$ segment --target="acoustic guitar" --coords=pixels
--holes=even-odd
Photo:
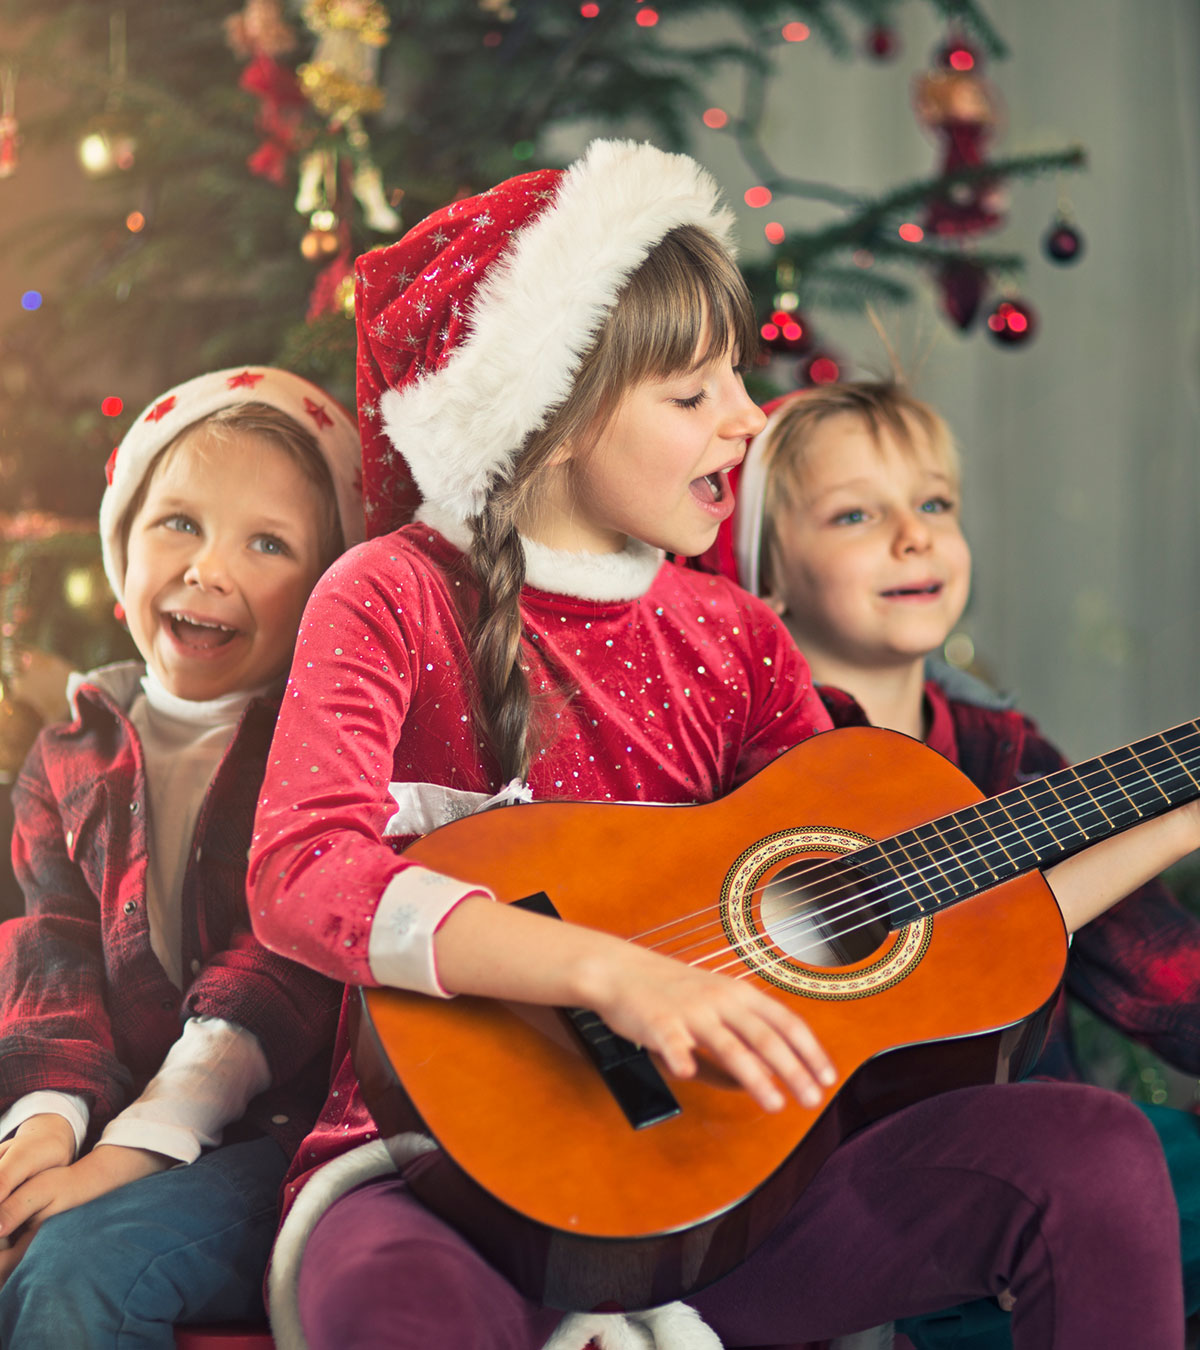
[[[444,1001],[390,989],[363,990],[354,1031],[356,1068],[382,1136],[424,1130],[441,1146],[405,1169],[415,1192],[531,1299],[563,1309],[653,1306],[687,1294],[729,1272],[770,1233],[838,1142],[859,1127],[922,1097],[959,1086],[1020,1078],[1034,1062],[1060,985],[1068,947],[1058,907],[1038,871],[1128,826],[1200,795],[1200,722],[1189,723],[986,800],[957,768],[915,740],[875,728],[848,728],[806,740],[723,800],[695,806],[538,803],[496,810],[452,823],[413,843],[406,856],[437,870],[488,884],[500,899],[601,929],[735,978],[753,980],[807,1020],[840,1074],[824,1106],[768,1113],[718,1072],[668,1082],[651,1055],[612,1033],[595,1014],[465,997]]]

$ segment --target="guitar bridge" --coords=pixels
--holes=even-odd
[[[681,1108],[647,1051],[614,1032],[595,1011],[579,1008],[559,1008],[559,1012],[566,1018],[588,1058],[633,1128],[640,1129],[657,1124],[678,1114]],[[546,892],[538,892],[512,902],[515,906],[552,918],[561,918]]]

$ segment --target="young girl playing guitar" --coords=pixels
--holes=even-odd
[[[830,725],[797,650],[769,608],[728,582],[663,564],[660,551],[700,554],[733,508],[727,475],[763,422],[738,373],[755,340],[752,306],[726,247],[730,221],[708,176],[690,160],[643,145],[599,142],[566,171],[535,171],[444,209],[358,264],[359,398],[368,497],[405,503],[406,469],[423,498],[415,521],[371,540],[326,574],[306,614],[258,814],[251,863],[251,914],[265,944],[348,983],[594,1009],[614,1031],[654,1053],[683,1090],[703,1059],[737,1080],[765,1115],[820,1103],[837,1069],[803,1021],[756,983],[725,978],[588,928],[494,902],[466,855],[453,876],[411,864],[392,847],[499,796],[691,804],[721,798],[793,744]],[[1143,1115],[1114,1095],[1078,1085],[1018,1085],[958,1090],[891,1114],[841,1145],[751,1259],[687,1300],[727,1346],[822,1338],[1003,1290],[1015,1295],[1014,1340],[1020,1347],[1181,1346],[1178,1238],[1161,1151]],[[344,1025],[329,1100],[290,1177],[271,1293],[276,1330],[287,1345],[519,1350],[635,1343],[619,1318],[563,1315],[524,1297],[414,1197],[405,1181],[431,1162],[426,1152],[398,1171],[379,1142],[348,1057]],[[1200,809],[1189,805],[1059,864],[1049,878],[1070,929],[1200,842]],[[718,1344],[687,1312],[643,1317],[660,1346]],[[390,527],[386,503],[371,516],[376,531]]]

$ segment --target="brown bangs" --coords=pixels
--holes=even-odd
[[[730,348],[739,362],[751,359],[758,341],[752,302],[742,276],[727,253],[710,234],[694,226],[681,226],[670,232],[650,253],[626,286],[613,313],[608,338],[621,385],[672,375],[705,363]]]

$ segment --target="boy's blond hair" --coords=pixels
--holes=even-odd
[[[741,510],[758,513],[757,545],[751,567],[742,559],[743,582],[760,594],[769,590],[769,565],[774,539],[773,522],[782,512],[794,509],[801,499],[806,459],[816,429],[838,415],[858,418],[876,444],[886,432],[905,456],[914,457],[923,449],[930,450],[956,489],[961,479],[959,453],[949,426],[933,407],[911,394],[897,379],[831,384],[795,393],[774,410],[747,458],[747,471],[754,457],[759,457],[760,485],[757,494],[751,486],[749,495],[760,495],[759,503],[742,499]],[[748,485],[752,473],[746,472],[742,481]]]

